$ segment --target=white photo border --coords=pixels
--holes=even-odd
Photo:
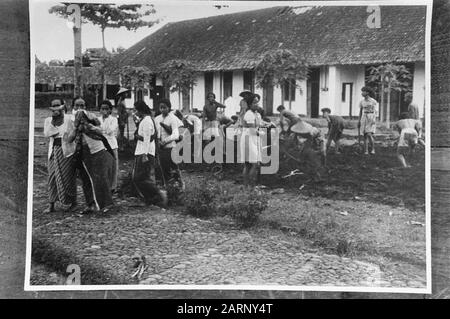
[[[430,130],[431,122],[431,28],[433,0],[407,0],[373,1],[369,0],[341,1],[190,1],[170,0],[166,1],[158,0],[150,1],[134,0],[119,0],[114,3],[140,4],[209,5],[214,4],[240,6],[253,6],[258,7],[262,3],[270,4],[270,6],[366,6],[374,5],[385,6],[426,6],[425,49],[425,93],[426,105],[424,114],[426,143],[425,152],[425,186],[426,244],[426,288],[395,288],[323,285],[324,286],[296,286],[274,285],[138,285],[134,284],[122,285],[31,285],[32,224],[33,200],[34,142],[35,108],[35,61],[34,57],[35,53],[33,42],[35,36],[33,30],[33,4],[40,2],[51,2],[48,0],[29,0],[30,39],[30,105],[29,138],[28,173],[27,220],[26,253],[24,291],[54,291],[137,290],[240,290],[295,291],[349,292],[426,294],[432,294],[431,243],[431,134]],[[112,2],[107,0],[76,0],[72,3],[91,3]]]

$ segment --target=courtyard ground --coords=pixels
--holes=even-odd
[[[42,264],[51,271],[64,275],[68,263],[78,263],[82,266],[84,283],[201,284],[245,284],[320,285],[380,287],[425,287],[425,186],[424,151],[419,149],[409,160],[413,167],[408,169],[399,168],[395,158],[394,135],[388,132],[378,135],[377,155],[365,156],[356,153],[354,130],[345,131],[344,155],[330,155],[327,172],[321,182],[315,182],[306,174],[282,178],[300,164],[283,158],[279,173],[262,177],[263,191],[269,199],[268,207],[253,227],[244,230],[231,218],[216,216],[206,219],[200,219],[184,214],[183,206],[176,206],[166,210],[142,206],[137,198],[116,198],[118,209],[108,216],[84,216],[59,212],[46,216],[42,212],[46,204],[46,160],[47,144],[42,135],[44,111],[36,115],[35,152],[33,225],[33,255],[35,262],[33,284],[49,284],[58,281],[54,276],[43,275]],[[213,175],[206,166],[184,165],[183,174],[187,188],[208,184],[217,185],[229,192],[241,192],[240,169],[232,165],[225,167],[221,175]],[[140,279],[130,278],[133,271],[133,258],[136,254],[146,256],[149,266]],[[131,167],[130,156],[121,156],[121,177],[125,179]]]

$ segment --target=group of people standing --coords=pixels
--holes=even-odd
[[[69,211],[78,208],[77,197],[77,176],[81,181],[87,207],[82,212],[101,211],[107,212],[113,203],[112,195],[117,190],[118,158],[116,134],[118,127],[117,119],[111,115],[112,111],[112,104],[108,101],[103,101],[100,106],[101,116],[97,117],[93,113],[86,111],[85,101],[81,98],[75,98],[73,102],[73,114],[66,114],[67,108],[63,100],[56,99],[51,102],[50,110],[52,111],[52,116],[46,119],[44,125],[44,135],[50,139],[48,157],[49,183],[49,206],[46,211],[50,212],[55,210],[55,202],[59,201],[64,205],[68,205]]]
[[[207,94],[207,100],[201,116],[190,114],[184,115],[179,111],[173,111],[169,99],[161,99],[153,111],[144,101],[138,101],[134,104],[133,119],[136,125],[134,159],[131,180],[139,196],[148,204],[167,205],[167,187],[172,187],[182,193],[184,186],[179,168],[172,158],[172,150],[182,139],[181,127],[190,133],[191,143],[194,148],[194,158],[202,158],[200,154],[205,146],[217,138],[226,138],[227,128],[233,125],[240,135],[240,152],[243,165],[243,180],[245,185],[253,186],[259,183],[263,143],[261,136],[268,135],[267,145],[270,146],[270,130],[276,127],[265,115],[263,108],[259,105],[260,95],[247,91],[241,92],[240,112],[230,118],[225,117],[218,112],[226,106],[215,100],[215,95],[211,92]],[[48,167],[49,212],[54,211],[56,202],[66,205],[70,211],[78,208],[77,195],[77,177],[81,180],[86,206],[83,212],[107,212],[113,205],[113,195],[118,190],[119,160],[119,150],[123,147],[124,131],[129,116],[122,97],[125,91],[119,91],[119,99],[115,106],[108,99],[100,103],[100,117],[86,110],[86,103],[81,97],[73,99],[72,114],[67,114],[67,108],[63,100],[56,99],[51,102],[50,109],[53,115],[45,119],[44,128],[44,135],[49,138]],[[304,139],[304,149],[322,154],[324,166],[326,162],[326,153],[333,141],[337,154],[340,150],[340,143],[345,123],[342,117],[331,114],[329,107],[321,110],[328,123],[328,135],[326,139],[320,129],[308,123],[281,105],[277,109],[280,115],[281,131]],[[406,95],[410,104],[409,113],[393,126],[399,133],[397,156],[403,167],[407,167],[404,155],[418,144],[424,145],[421,135],[422,128],[417,109],[412,102],[411,95]],[[363,87],[358,124],[358,129],[362,128],[365,154],[375,154],[374,141],[378,108],[378,103],[371,95],[371,88]]]
[[[118,188],[119,162],[119,145],[117,139],[120,135],[120,127],[118,117],[112,114],[114,107],[110,101],[106,100],[100,103],[100,117],[86,110],[86,102],[80,97],[73,99],[72,114],[67,114],[68,109],[63,100],[57,99],[51,101],[52,116],[45,119],[44,126],[44,135],[49,138],[48,163],[48,173],[49,206],[44,212],[55,212],[55,203],[59,202],[70,211],[78,209],[77,192],[77,177],[81,180],[82,187],[86,203],[83,213],[96,212],[108,212],[114,204],[113,197]],[[150,108],[144,102],[139,101],[134,104],[133,116],[136,126],[136,130],[134,134],[136,145],[134,152],[135,157],[132,173],[132,182],[137,192],[147,204],[166,205],[168,200],[165,188],[168,184],[183,189],[179,168],[172,160],[171,151],[180,137],[179,128],[183,123],[171,111],[171,104],[169,100],[160,100],[158,107],[159,114],[155,117]],[[158,186],[156,178],[161,182],[162,187]],[[159,165],[154,165],[157,160]]]
[[[326,139],[326,145],[324,142],[325,138],[319,129],[304,121],[297,115],[280,105],[277,109],[281,116],[280,123],[283,132],[292,133],[307,139],[306,145],[310,145],[321,153],[326,164],[326,154],[330,147],[333,141],[335,144],[335,150],[336,154],[340,154],[340,142],[345,126],[345,120],[340,116],[331,114],[331,108],[322,108],[321,111],[328,124],[328,131]],[[400,114],[400,120],[393,125],[393,129],[399,132],[399,136],[397,147],[397,156],[402,167],[410,167],[406,164],[405,155],[411,152],[417,144],[424,146],[425,144],[422,138],[422,123],[420,119],[418,106],[412,100],[412,93],[409,92],[405,94],[405,101],[408,105],[408,111]],[[379,105],[373,96],[373,92],[372,88],[366,86],[361,89],[362,99],[359,104],[358,131],[358,135],[362,134],[364,140],[363,153],[366,155],[375,155],[375,140],[374,136],[376,131]]]

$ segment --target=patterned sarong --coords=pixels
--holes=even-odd
[[[65,158],[61,146],[54,146],[53,151],[48,163],[48,168],[49,176],[48,180],[49,194],[49,201],[53,203],[58,201],[65,205],[70,205],[76,202],[76,172],[72,156]]]

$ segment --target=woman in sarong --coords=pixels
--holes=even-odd
[[[167,203],[167,196],[165,191],[159,190],[152,175],[154,176],[155,162],[155,140],[157,135],[155,126],[151,114],[150,108],[143,101],[139,101],[134,104],[134,117],[137,128],[135,135],[136,144],[134,165],[132,173],[132,180],[140,197],[143,199],[146,204],[156,204],[164,207]]]
[[[359,117],[358,128],[363,128],[364,140],[364,154],[369,155],[369,143],[371,149],[370,153],[375,155],[374,142],[374,136],[376,129],[376,121],[378,110],[378,102],[370,96],[373,90],[369,87],[363,87],[361,90],[364,98],[360,103],[360,112]]]
[[[49,138],[48,163],[48,176],[49,206],[44,212],[55,212],[55,202],[59,201],[62,205],[69,205],[68,211],[76,208],[77,204],[76,187],[76,171],[73,160],[73,155],[75,151],[75,144],[68,141],[68,124],[71,117],[65,114],[65,106],[62,100],[56,99],[51,102],[52,117],[45,118],[44,127],[44,135]]]
[[[114,161],[113,153],[108,151],[109,146],[106,140],[103,136],[99,120],[92,114],[86,111],[85,101],[81,98],[76,98],[74,102],[75,106],[78,110],[75,116],[75,120],[70,122],[70,128],[69,141],[75,141],[77,147],[75,156],[82,184],[87,207],[83,211],[83,213],[96,212],[107,212],[113,204],[111,189],[111,177],[113,161]]]
[[[118,133],[118,122],[117,118],[112,115],[112,109],[113,107],[111,102],[107,100],[101,101],[100,110],[101,116],[98,118],[100,122],[100,126],[103,132],[103,134],[107,140],[112,151],[114,156],[114,162],[112,167],[111,182],[111,190],[113,194],[117,189],[119,168],[118,147],[117,137]]]
[[[157,132],[159,149],[159,160],[162,172],[162,179],[164,184],[169,188],[174,190],[177,196],[184,190],[184,184],[181,178],[181,173],[179,167],[173,160],[171,154],[172,150],[176,145],[176,143],[179,139],[179,124],[180,120],[171,111],[171,102],[167,99],[162,99],[159,103],[159,108],[162,113],[155,118],[155,123]]]

